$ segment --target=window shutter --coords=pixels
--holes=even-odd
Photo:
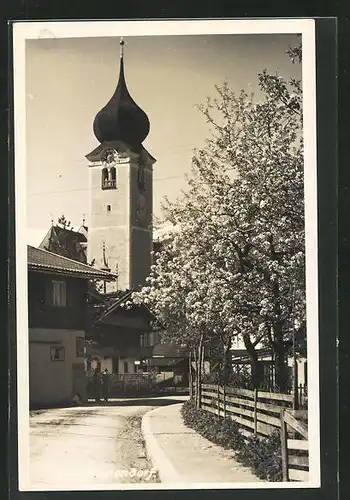
[[[53,285],[51,281],[47,281],[46,283],[45,292],[45,303],[50,306],[53,305]]]

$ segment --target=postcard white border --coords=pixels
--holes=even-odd
[[[17,294],[16,300],[17,312],[17,369],[18,391],[18,436],[19,450],[18,457],[19,491],[41,491],[37,487],[33,488],[30,483],[29,470],[29,401],[27,271],[26,186],[26,148],[25,91],[26,87],[25,74],[25,44],[27,39],[58,38],[114,37],[221,34],[277,34],[298,33],[302,35],[303,58],[302,67],[305,160],[304,165],[305,189],[306,253],[306,283],[307,305],[309,410],[309,434],[310,478],[309,482],[293,483],[262,483],[166,484],[100,485],[89,490],[150,490],[173,489],[238,489],[247,488],[262,489],[320,487],[320,435],[319,380],[318,305],[317,178],[316,163],[316,97],[315,24],[313,19],[283,19],[263,20],[250,20],[128,21],[88,21],[16,22],[13,27],[14,89],[15,179],[16,258]],[[68,485],[63,490],[61,486],[49,488],[56,491],[79,491],[76,487]]]

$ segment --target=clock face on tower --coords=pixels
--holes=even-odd
[[[146,221],[147,214],[146,201],[145,197],[143,194],[139,194],[138,196],[137,205],[137,211],[136,209],[137,218],[138,222],[143,223]]]
[[[107,166],[110,166],[116,163],[117,159],[117,155],[118,157],[116,150],[112,148],[108,148],[103,151],[101,158],[102,163]]]
[[[144,167],[143,165],[139,165],[138,172],[137,181],[139,190],[141,191],[145,191],[146,187],[145,178],[145,172]]]

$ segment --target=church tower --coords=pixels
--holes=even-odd
[[[142,145],[150,130],[150,124],[147,115],[135,102],[130,95],[125,80],[124,71],[123,40],[121,43],[119,80],[114,94],[105,106],[97,113],[93,125],[94,133],[100,145],[85,157],[89,162],[89,179],[90,219],[88,231],[88,262],[93,262],[96,267],[107,269],[118,275],[118,289],[125,290],[136,288],[144,283],[150,272],[152,244],[152,180],[154,159]]]

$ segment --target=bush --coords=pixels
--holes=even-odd
[[[258,478],[269,481],[282,481],[282,467],[280,437],[277,431],[267,438],[263,438],[253,435],[246,437],[242,435],[239,425],[230,418],[224,419],[205,410],[196,408],[193,401],[189,400],[184,403],[181,410],[183,420],[185,425],[193,429],[212,442],[225,448],[236,452],[236,459],[244,465],[251,468]]]
[[[240,431],[239,426],[237,423],[230,419],[224,420],[222,418],[215,415],[202,409],[197,409],[192,401],[186,401],[181,410],[184,423],[189,427],[195,430],[204,437],[226,449],[232,449],[236,450],[241,448],[244,444],[244,438]]]
[[[236,457],[238,461],[245,465],[250,467],[257,476],[261,479],[269,481],[282,481],[282,469],[281,446],[279,433],[276,430],[271,436],[264,438],[253,435],[246,438],[244,445],[238,452]]]

